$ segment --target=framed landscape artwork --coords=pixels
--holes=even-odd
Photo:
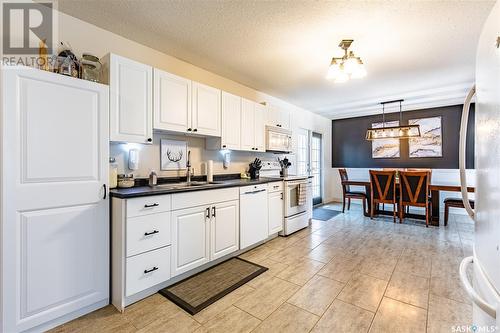
[[[379,139],[372,141],[372,158],[400,158],[400,139]],[[399,121],[391,121],[389,122],[385,122],[385,127],[399,126]],[[372,128],[383,128],[383,123],[372,123]]]
[[[442,157],[442,120],[440,116],[436,117],[415,119],[409,119],[409,125],[420,125],[421,137],[413,138],[409,138],[409,157],[412,158],[435,157]]]

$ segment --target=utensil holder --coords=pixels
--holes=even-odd
[[[288,177],[288,168],[282,168],[281,172],[281,176],[284,177]]]

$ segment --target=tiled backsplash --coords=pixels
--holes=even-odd
[[[223,153],[218,150],[207,150],[205,147],[205,139],[201,137],[196,137],[172,135],[155,133],[153,139],[153,145],[114,143],[110,143],[110,156],[115,158],[118,165],[118,173],[133,173],[136,177],[148,177],[151,170],[155,170],[159,176],[170,177],[184,176],[186,172],[185,169],[164,171],[160,170],[160,139],[170,139],[187,141],[188,148],[191,152],[191,164],[194,169],[196,175],[201,175],[205,174],[205,163],[209,160],[213,160],[214,174],[233,173],[240,173],[246,171],[250,162],[257,157],[263,160],[274,160],[278,157],[283,157],[283,155],[268,153],[261,153],[238,151],[231,151],[231,162],[228,168],[224,170],[223,163]],[[130,149],[139,149],[139,169],[135,171],[128,170],[128,153]],[[294,173],[294,166],[292,166],[291,173]]]

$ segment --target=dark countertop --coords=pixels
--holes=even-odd
[[[218,183],[216,184],[212,184],[199,186],[176,188],[168,188],[167,182],[155,187],[143,186],[137,186],[130,188],[118,188],[109,190],[111,197],[122,198],[130,198],[147,196],[195,191],[219,189],[224,188],[237,187],[281,181],[281,178],[264,178],[262,177],[257,180],[243,179],[224,179],[218,180],[216,176],[213,181]]]

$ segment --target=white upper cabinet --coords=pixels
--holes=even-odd
[[[192,86],[193,97],[192,95],[192,131],[198,134],[203,135],[221,137],[221,90],[199,83],[193,81]]]
[[[110,89],[110,141],[141,143],[152,143],[152,99],[153,95],[152,90],[152,77],[153,71],[152,67],[114,54],[108,54],[103,61],[109,70],[108,78]]]
[[[291,125],[290,122],[290,114],[288,111],[272,105],[268,107],[266,124],[269,126],[273,126],[286,129],[290,129]]]
[[[192,101],[191,94],[191,80],[186,79],[155,68],[154,73],[154,129],[178,132],[187,132],[191,125],[191,105]]]
[[[241,97],[224,92],[222,92],[222,128],[221,149],[230,149],[239,150],[241,146],[241,138],[240,134],[241,124],[241,117],[242,99]]]
[[[189,80],[161,70],[154,69],[154,129],[175,132],[190,134],[190,133],[216,137],[221,137],[221,90]]]
[[[265,106],[246,99],[242,99],[241,108],[241,150],[256,151],[265,152],[265,122],[266,108]]]
[[[266,106],[258,103],[254,103],[255,107],[254,126],[255,146],[255,150],[265,152],[265,128],[266,110]]]
[[[241,107],[241,150],[247,150],[251,151],[255,150],[255,136],[254,132],[255,116],[255,109],[254,102],[242,98]]]

